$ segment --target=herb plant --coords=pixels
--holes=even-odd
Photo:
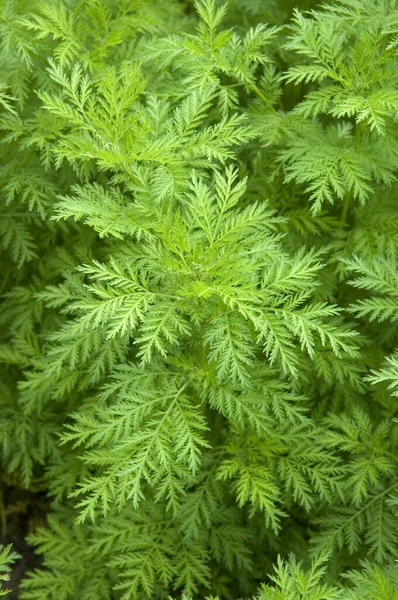
[[[2,281],[0,311],[1,412],[0,431],[2,469],[23,488],[48,496],[47,521],[29,536],[43,563],[22,582],[22,600],[136,600],[178,598],[283,600],[398,599],[398,187],[398,3],[393,0],[335,0],[318,4],[310,0],[230,0],[228,6],[213,0],[37,0],[1,0],[0,216]]]
[[[9,573],[10,569],[10,565],[19,557],[16,553],[11,552],[11,547],[10,545],[6,547],[0,547],[0,581],[4,582],[8,582],[10,578]],[[4,596],[8,594],[10,590],[3,588],[0,591],[0,596]]]

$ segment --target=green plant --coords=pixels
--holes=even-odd
[[[8,582],[10,578],[9,574],[10,570],[10,566],[19,556],[15,553],[11,551],[11,545],[5,547],[0,547],[0,581],[4,582]],[[2,588],[0,591],[0,596],[6,596],[11,590]]]
[[[1,451],[3,470],[17,474],[23,485],[47,494],[51,507],[46,524],[28,537],[42,557],[42,567],[25,577],[21,598],[28,600],[79,600],[201,597],[277,599],[396,598],[398,546],[397,305],[398,8],[392,0],[341,0],[315,8],[315,3],[231,0],[229,7],[214,0],[157,2],[153,0],[1,1],[1,247]]]

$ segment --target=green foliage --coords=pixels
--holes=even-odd
[[[2,278],[0,285],[0,458],[3,474],[49,500],[47,522],[28,535],[42,563],[22,581],[22,600],[200,600],[272,600],[396,599],[398,584],[398,405],[398,215],[397,202],[398,112],[398,8],[393,0],[333,0],[329,3],[231,0],[229,5],[213,0],[82,0],[0,1],[0,131],[0,254]],[[0,560],[11,562],[6,550]]]
[[[10,566],[19,556],[15,553],[11,551],[11,545],[5,547],[0,547],[0,581],[7,582],[10,578],[9,574],[10,570]],[[6,596],[12,590],[2,588],[0,591],[0,596]]]

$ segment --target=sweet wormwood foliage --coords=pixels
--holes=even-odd
[[[1,465],[25,487],[47,493],[51,507],[46,523],[28,537],[42,558],[42,567],[26,577],[20,597],[26,600],[133,600],[181,598],[283,600],[398,599],[398,328],[398,216],[397,203],[398,117],[398,6],[394,0],[338,0],[327,3],[230,0],[229,6],[212,0],[157,2],[153,0],[1,0],[0,175],[1,203]]]
[[[11,551],[11,547],[10,545],[6,547],[0,547],[0,581],[4,582],[8,582],[10,578],[9,571],[10,573],[11,566],[19,556],[15,553]],[[8,594],[11,590],[3,588],[0,591],[0,596],[4,596]]]

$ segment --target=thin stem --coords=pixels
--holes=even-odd
[[[398,456],[387,450],[381,449],[377,449],[377,451],[395,461],[398,462]]]
[[[373,504],[382,498],[393,490],[398,484],[397,479],[391,486],[379,494],[375,496],[366,504],[359,510],[347,520],[343,521],[343,523],[337,530],[337,534],[341,532],[347,525],[354,520],[366,510]],[[333,535],[336,536],[336,530]]]
[[[75,7],[74,11],[77,12],[81,9],[84,4],[85,4],[86,0],[81,0],[81,2]]]
[[[6,274],[3,279],[2,283],[0,287],[0,296],[1,296],[5,288],[8,281],[10,275],[10,271],[8,270],[6,273]]]
[[[342,210],[340,220],[342,224],[346,224],[348,211],[353,198],[353,191],[351,190],[347,192],[344,198],[344,201]]]
[[[345,195],[340,220],[342,224],[347,224],[347,218],[348,212],[354,198],[353,191],[351,188]],[[356,129],[354,143],[354,153],[358,152],[359,147],[361,139],[361,130],[360,126],[357,126]]]
[[[248,83],[249,87],[253,93],[269,107],[274,114],[278,114],[274,107],[273,106],[266,97],[261,91],[255,84]]]
[[[201,369],[205,369],[207,365],[206,354],[206,350],[204,345],[203,342],[201,342],[199,348],[198,357],[199,361],[199,366]]]

